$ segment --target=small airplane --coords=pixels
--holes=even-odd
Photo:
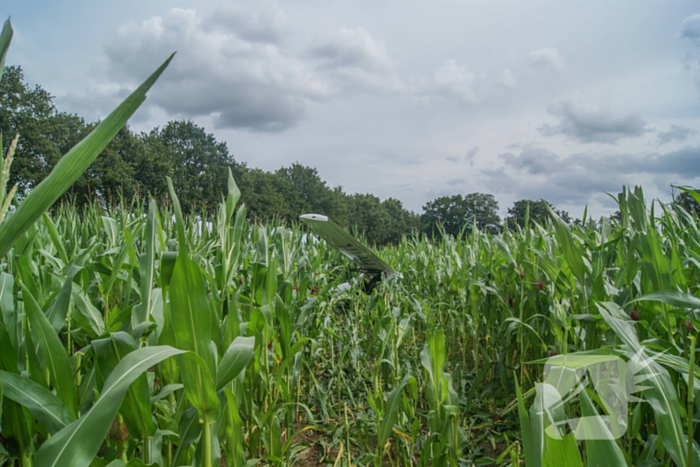
[[[315,232],[319,237],[338,250],[356,264],[359,268],[369,279],[363,278],[362,288],[365,293],[369,294],[378,282],[382,281],[382,276],[386,281],[401,276],[363,244],[326,216],[315,214],[304,214],[299,219]],[[353,288],[350,283],[344,283],[337,287],[338,292]]]

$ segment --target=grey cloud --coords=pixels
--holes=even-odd
[[[446,159],[447,161],[455,163],[459,162],[460,158],[455,156],[450,156],[446,157]]]
[[[290,33],[284,12],[264,2],[257,10],[229,4],[221,4],[209,15],[203,17],[196,10],[173,8],[164,15],[151,18],[142,22],[124,25],[106,50],[111,80],[129,79],[135,84],[150,74],[154,67],[176,49],[178,54],[149,95],[149,105],[157,106],[172,116],[212,118],[216,127],[266,132],[280,132],[295,126],[307,116],[316,103],[354,92],[394,93],[403,90],[404,84],[384,50],[364,28],[342,29],[318,38],[308,50],[295,50],[287,38]]]
[[[556,73],[559,74],[563,73],[566,69],[566,61],[556,48],[551,47],[549,48],[545,48],[533,51],[527,54],[527,61],[530,66],[534,68],[538,68],[547,69]]]
[[[461,185],[466,183],[466,179],[462,178],[455,178],[457,179],[452,179],[447,181],[446,183],[451,186]]]
[[[565,101],[548,108],[548,113],[560,119],[559,123],[555,125],[545,124],[538,128],[539,133],[544,136],[564,135],[574,140],[584,143],[590,143],[595,142],[611,144],[616,143],[619,139],[627,137],[640,137],[650,130],[646,128],[646,123],[639,115],[634,113],[623,116],[619,116],[606,109],[592,110],[569,101]]]
[[[688,17],[682,22],[681,27],[681,37],[688,39],[695,42],[700,46],[700,13],[696,13]]]
[[[342,86],[355,90],[369,90],[381,92],[397,92],[402,90],[405,85],[403,81],[394,71],[394,65],[387,55],[383,47],[378,43],[365,28],[342,28],[326,36],[317,38],[312,45],[310,52],[312,57],[319,61],[321,68],[332,75]]]
[[[637,154],[589,154],[579,153],[563,158],[544,148],[533,146],[523,147],[519,154],[505,153],[498,156],[505,164],[500,168],[481,171],[487,180],[488,186],[502,192],[516,193],[520,197],[528,197],[533,199],[544,198],[555,203],[585,204],[595,195],[606,192],[616,192],[622,185],[631,181],[637,181],[642,176],[653,176],[660,180],[682,179],[691,180],[700,176],[700,166],[696,163],[700,156],[700,147],[692,147],[665,153]]]
[[[658,146],[675,141],[682,141],[686,140],[689,136],[697,134],[696,130],[672,124],[669,130],[665,132],[659,132],[658,137],[659,141]]]
[[[474,158],[479,149],[478,147],[474,147],[470,149],[469,149],[466,154],[465,159],[466,160],[472,165],[474,164]]]
[[[684,19],[684,20],[681,24],[681,29],[680,36],[688,41],[693,47],[691,50],[687,51],[681,62],[686,70],[696,72],[695,79],[696,83],[700,88],[700,76],[697,75],[697,66],[700,61],[698,61],[700,54],[700,13],[696,13]]]
[[[514,168],[523,170],[527,173],[532,174],[536,174],[549,173],[553,171],[559,171],[560,159],[555,153],[543,148],[535,146],[528,146],[521,150],[520,154],[516,155],[510,152],[502,154],[499,157],[509,165]]]
[[[154,17],[139,24],[131,23],[121,28],[118,37],[107,49],[111,70],[120,70],[135,81],[147,76],[158,63],[176,49],[178,54],[149,95],[149,101],[169,114],[189,117],[212,116],[217,128],[236,128],[257,131],[281,131],[293,126],[305,117],[311,104],[329,97],[328,86],[307,64],[274,44],[253,42],[236,35],[236,31],[226,32],[209,28],[206,24],[211,18],[202,19],[195,10],[186,10],[173,8],[163,17]]]

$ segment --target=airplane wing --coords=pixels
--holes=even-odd
[[[327,217],[322,215],[313,214],[300,215],[300,219],[324,240],[342,253],[356,264],[361,269],[366,272],[379,273],[394,274],[395,271],[370,250],[338,225]]]

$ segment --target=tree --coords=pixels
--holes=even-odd
[[[442,225],[446,233],[455,236],[459,235],[464,227],[468,233],[474,224],[481,230],[492,233],[496,232],[500,224],[500,218],[497,213],[498,209],[498,203],[492,194],[472,193],[463,197],[459,195],[439,197],[423,206],[424,214],[420,217],[423,225],[423,231],[433,236],[440,236],[438,224]]]
[[[691,194],[685,191],[681,191],[674,199],[674,203],[683,209],[690,214],[694,214],[700,218],[700,205]],[[694,190],[697,195],[699,190]]]
[[[138,137],[133,134],[126,125],[119,132],[82,176],[76,181],[70,191],[76,202],[80,205],[87,203],[96,196],[106,205],[120,194],[127,200],[131,200],[137,191],[134,162],[143,152],[143,144]],[[96,124],[89,124],[86,131],[91,131]]]
[[[166,174],[170,174],[177,194],[184,212],[189,213],[194,207],[208,209],[212,209],[220,202],[227,189],[228,169],[236,166],[233,156],[229,154],[226,144],[217,142],[212,134],[207,134],[204,129],[189,120],[169,121],[163,129],[156,128],[144,137],[147,153],[143,163],[161,170],[155,173],[151,170],[137,172],[136,180],[156,192],[165,193],[164,179]]]
[[[17,183],[20,196],[24,196],[48,175],[60,158],[88,134],[97,124],[86,124],[82,117],[57,111],[53,103],[54,97],[38,85],[32,88],[25,83],[21,67],[7,67],[0,82],[0,131],[6,136],[3,140],[3,152],[14,135],[19,133],[19,140],[11,170],[10,185]],[[133,146],[139,142],[125,126],[73,185],[63,197],[73,199],[80,206],[97,197],[104,202],[123,187],[128,191],[133,187],[133,170],[128,160],[134,152]]]
[[[317,169],[304,166],[298,163],[294,163],[289,167],[283,167],[277,170],[276,175],[286,181],[293,190],[289,195],[289,201],[293,217],[297,217],[302,214],[307,213],[313,213],[333,216],[333,197],[330,190],[322,179],[318,175]]]
[[[349,200],[349,226],[351,230],[355,230],[357,235],[364,236],[367,243],[372,244],[385,244],[388,239],[388,229],[390,221],[388,212],[383,208],[379,198],[370,194],[353,194]]]
[[[245,203],[249,218],[259,222],[263,222],[270,221],[274,219],[286,218],[290,217],[290,206],[287,198],[284,194],[289,192],[290,188],[284,180],[272,173],[266,172],[259,169],[248,169],[240,173],[240,177],[237,182],[242,195],[242,199]]]
[[[545,200],[536,201],[530,200],[519,200],[514,203],[513,207],[508,208],[509,217],[506,219],[510,228],[515,228],[516,225],[523,228],[525,224],[526,213],[529,206],[529,221],[541,224],[545,224],[547,220],[551,218],[551,214],[548,207],[552,209],[565,222],[570,223],[571,219],[568,212],[556,209],[552,204]]]
[[[404,208],[401,201],[393,198],[388,198],[381,203],[382,208],[388,214],[388,222],[384,239],[384,243],[389,243],[398,244],[404,235],[413,231],[419,224],[419,220],[418,216]]]
[[[0,131],[3,135],[3,154],[16,134],[20,135],[11,170],[9,182],[10,186],[17,183],[20,195],[24,195],[46,177],[59,159],[64,154],[87,134],[84,120],[78,116],[58,112],[53,103],[53,96],[38,85],[32,88],[24,82],[24,77],[21,67],[5,67],[0,84]]]

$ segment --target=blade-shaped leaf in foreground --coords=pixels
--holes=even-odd
[[[585,390],[579,393],[582,417],[577,430],[581,430],[588,436],[585,441],[588,460],[588,467],[626,467],[627,465],[623,454],[620,448],[592,403]]]
[[[25,309],[31,325],[31,330],[42,354],[44,363],[48,368],[52,383],[59,397],[68,408],[74,417],[78,416],[77,394],[73,378],[73,372],[68,355],[53,327],[44,314],[39,305],[26,287],[21,283],[22,294],[24,299]]]
[[[629,301],[628,304],[643,301],[658,301],[672,306],[678,308],[687,308],[696,309],[700,308],[700,298],[690,294],[672,290],[663,290],[646,294]]]
[[[598,308],[605,321],[612,329],[620,340],[631,350],[630,361],[637,368],[635,376],[644,378],[644,399],[649,402],[653,409],[661,439],[666,449],[675,463],[682,466],[687,465],[687,437],[684,433],[679,407],[680,405],[673,381],[667,371],[651,358],[647,356],[648,350],[639,343],[638,337],[632,321],[616,303],[610,302],[604,302],[597,304]],[[700,458],[696,458],[698,453],[694,451],[694,464],[700,465]]]
[[[166,68],[173,57],[174,53],[164,63],[85,138],[60,159],[48,176],[28,194],[11,217],[0,226],[0,258],[8,253],[15,243],[70,186],[80,177],[118,132],[145,99],[146,93]]]
[[[120,409],[120,413],[123,417],[130,435],[137,440],[143,440],[154,435],[157,427],[152,419],[150,404],[150,394],[146,375],[142,374],[131,384]],[[130,334],[123,332],[111,333],[107,338],[92,341],[98,369],[98,387],[102,387],[102,379],[107,377],[124,357],[139,347]]]
[[[403,390],[408,384],[412,376],[405,376],[395,389],[388,395],[386,404],[384,417],[381,422],[378,432],[378,445],[383,446],[385,442],[391,434],[396,419],[398,414],[398,410],[400,402],[400,396]]]
[[[187,397],[199,413],[200,418],[210,421],[216,420],[219,409],[219,403],[215,390],[216,365],[214,353],[211,346],[211,313],[208,306],[206,291],[201,271],[196,263],[188,258],[185,250],[181,249],[172,278],[170,290],[170,314],[178,348],[190,351],[203,359],[206,364],[206,369],[189,359],[180,358],[181,375]]]
[[[2,31],[0,34],[0,79],[3,73],[5,60],[13,34],[13,31],[10,20],[9,18],[4,24]]]
[[[38,421],[40,425],[53,435],[75,420],[74,419],[67,407],[55,395],[34,382],[19,375],[0,370],[0,380],[3,390],[3,396],[27,407]]]
[[[102,392],[90,410],[80,418],[47,440],[37,452],[34,467],[57,467],[61,466],[84,467],[89,466],[101,446],[118,411],[124,397],[131,383],[149,368],[170,357],[185,352],[168,346],[156,346],[139,349],[130,353],[123,358],[106,380]]]
[[[534,467],[541,467],[542,463],[543,447],[542,441],[544,434],[544,427],[537,423],[538,420],[531,421],[525,406],[521,390],[516,377],[515,383],[518,406],[518,410],[520,422],[523,448],[526,465]]]
[[[134,307],[131,318],[132,326],[135,327],[139,324],[148,321],[152,308],[151,294],[153,287],[154,278],[155,242],[157,222],[156,214],[156,205],[155,201],[151,199],[147,216],[145,236],[145,252],[138,258],[140,277],[140,281],[141,303]]]
[[[239,336],[233,341],[224,355],[217,369],[217,380],[216,389],[219,390],[238,375],[248,364],[252,359],[254,355],[255,337],[243,337]]]

